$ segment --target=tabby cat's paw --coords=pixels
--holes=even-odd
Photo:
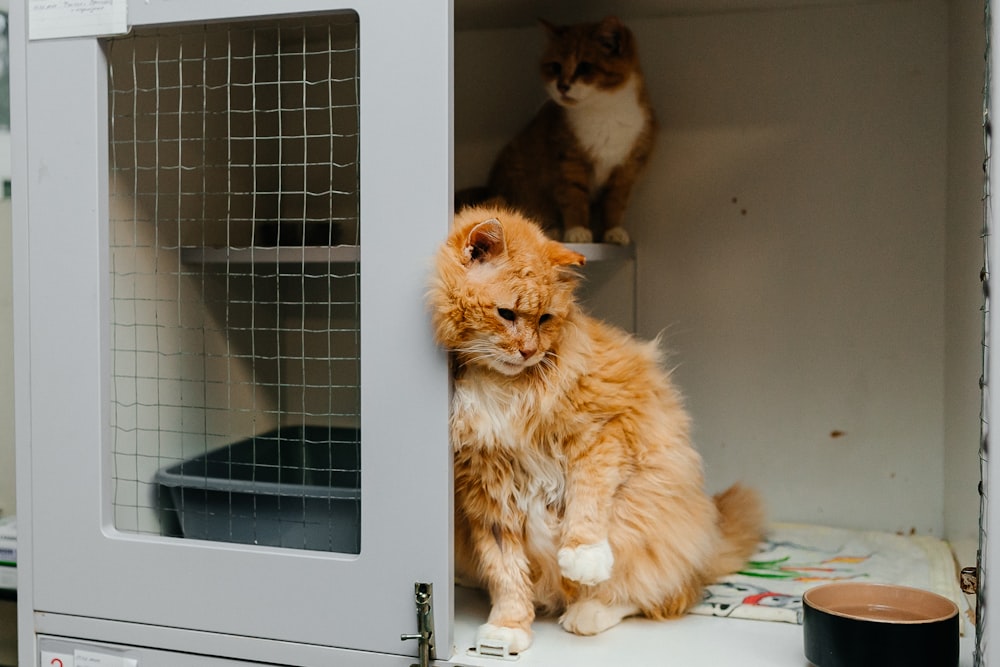
[[[597,543],[580,545],[574,548],[561,548],[558,552],[557,557],[561,572],[564,577],[586,585],[594,585],[610,578],[614,558],[607,539]]]
[[[593,243],[593,235],[590,229],[582,226],[575,226],[565,230],[563,237],[563,242],[568,243]]]
[[[512,654],[521,652],[529,648],[532,642],[531,633],[522,629],[495,625],[487,623],[480,626],[477,633],[476,645],[477,651],[486,655],[493,655],[502,654],[503,648],[506,647],[506,651]]]
[[[603,240],[605,243],[621,245],[628,245],[630,242],[630,238],[628,233],[622,226],[617,226],[609,229],[604,233]]]

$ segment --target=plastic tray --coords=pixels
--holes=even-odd
[[[356,554],[360,552],[360,435],[358,429],[294,426],[255,436],[159,470],[154,480],[165,493],[160,493],[164,511],[175,513],[183,536],[187,538]]]

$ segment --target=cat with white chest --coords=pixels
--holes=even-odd
[[[491,170],[485,196],[523,211],[565,242],[584,243],[596,240],[625,245],[631,240],[622,223],[634,185],[646,165],[656,135],[656,121],[639,64],[634,34],[617,17],[608,17],[599,22],[559,26],[542,21],[549,40],[541,61],[541,74],[550,99],[499,154]]]

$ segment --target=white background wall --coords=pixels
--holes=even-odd
[[[648,174],[638,189],[627,222],[636,243],[638,332],[648,338],[665,329],[679,384],[685,390],[713,490],[739,478],[762,489],[774,519],[943,534],[959,537],[975,536],[978,433],[980,210],[981,118],[966,111],[981,104],[982,10],[974,3],[919,0],[663,18],[626,17],[639,39],[645,72],[663,129]],[[456,41],[456,188],[480,183],[499,147],[528,119],[542,99],[536,72],[541,30],[526,28],[462,31]],[[949,49],[949,16],[957,23]]]
[[[638,250],[640,331],[649,334],[667,326],[678,362],[677,379],[689,396],[698,443],[706,460],[712,487],[740,478],[763,489],[774,518],[893,530],[941,533],[943,529],[944,269],[947,47],[946,16],[941,3],[888,3],[847,8],[802,10],[666,22],[660,27],[666,49],[651,67],[680,73],[655,83],[666,130],[654,167],[664,175],[659,187],[643,189],[635,205],[663,214],[639,218],[635,235]]]

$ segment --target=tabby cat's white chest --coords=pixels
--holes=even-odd
[[[647,115],[639,100],[637,81],[633,80],[616,91],[595,93],[588,98],[587,104],[566,109],[567,119],[578,141],[594,162],[594,189],[599,189],[604,186],[612,170],[626,161],[647,123]]]

